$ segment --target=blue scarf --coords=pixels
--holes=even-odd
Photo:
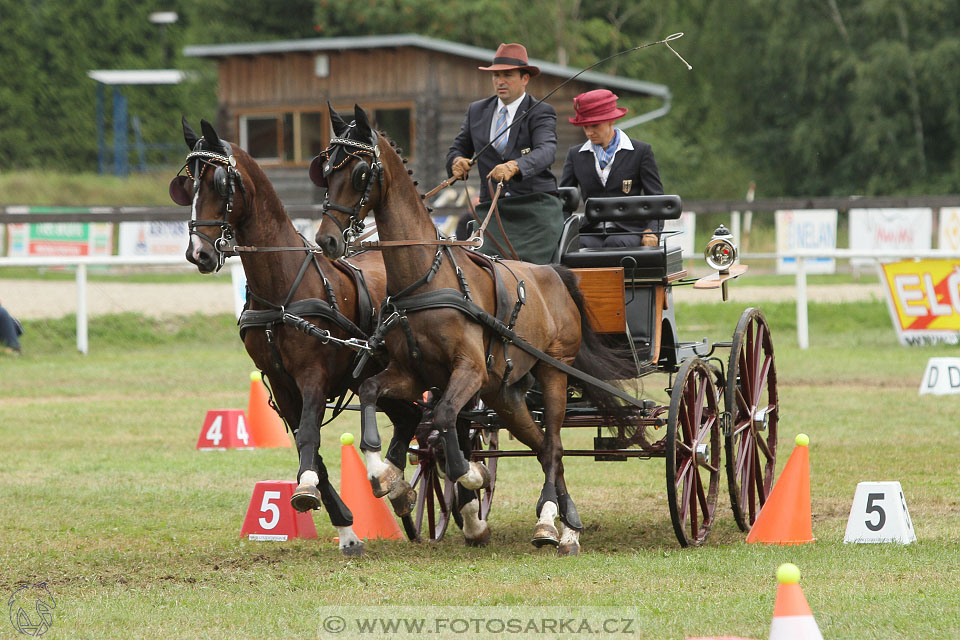
[[[618,129],[615,129],[615,134],[608,146],[604,148],[597,144],[591,144],[592,149],[598,160],[600,168],[603,169],[613,160],[616,150],[618,146],[620,133]]]

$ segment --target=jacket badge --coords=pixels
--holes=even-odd
[[[531,148],[525,148],[521,150],[521,155],[525,155],[531,151]]]
[[[629,194],[631,192],[632,186],[632,180],[623,180],[622,183],[622,190],[625,194]]]

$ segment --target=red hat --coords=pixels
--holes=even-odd
[[[574,98],[574,107],[576,114],[575,118],[570,118],[569,122],[577,126],[584,126],[618,119],[627,113],[628,109],[617,107],[618,96],[605,89],[599,89],[580,94]]]
[[[514,43],[507,44],[501,43],[498,48],[495,54],[492,65],[487,67],[478,67],[478,69],[486,71],[498,71],[514,69],[519,69],[527,71],[532,76],[537,76],[540,72],[539,68],[528,64],[527,52],[524,46],[520,44]]]

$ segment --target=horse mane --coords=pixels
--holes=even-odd
[[[242,167],[242,179],[249,178],[254,184],[256,193],[262,200],[262,206],[270,210],[278,210],[283,212],[286,217],[290,218],[276,190],[258,162],[237,144],[228,141],[224,141],[231,145],[233,155],[237,158],[238,167]]]

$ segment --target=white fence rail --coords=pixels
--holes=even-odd
[[[87,266],[188,266],[182,255],[172,256],[143,256],[133,257],[113,256],[93,257],[89,256],[69,257],[0,257],[0,267],[51,267],[76,266],[77,321],[77,349],[82,353],[88,353]],[[806,273],[803,258],[832,258],[839,259],[862,258],[878,260],[923,258],[960,259],[960,253],[934,250],[924,251],[856,251],[847,249],[819,250],[797,250],[780,253],[750,253],[740,256],[743,262],[759,259],[797,258],[796,292],[797,343],[800,349],[809,348],[809,334]],[[229,258],[228,263],[237,262],[238,258]]]
[[[89,349],[88,333],[87,288],[87,266],[180,266],[196,270],[193,266],[186,262],[182,254],[174,256],[40,256],[18,257],[0,257],[0,267],[59,267],[72,266],[76,267],[75,279],[76,283],[77,307],[76,320],[77,350],[86,355]],[[230,258],[227,262],[240,261],[236,258]]]

